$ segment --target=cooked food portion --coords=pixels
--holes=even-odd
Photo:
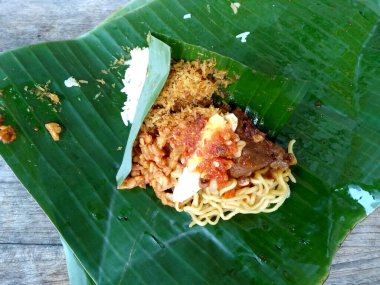
[[[193,217],[190,226],[196,225],[216,224],[221,218],[227,220],[239,213],[248,213],[271,212],[280,207],[290,193],[287,182],[294,179],[288,167],[296,163],[291,144],[288,152],[266,138],[265,134],[256,128],[241,109],[232,109],[227,106],[218,107],[213,106],[212,94],[224,95],[220,90],[230,83],[226,78],[226,72],[215,70],[215,63],[211,61],[201,62],[197,61],[189,62],[182,62],[173,63],[168,80],[152,108],[145,119],[134,145],[132,171],[120,188],[131,189],[137,186],[144,188],[150,184],[164,205],[174,206],[177,211],[185,211]]]
[[[60,140],[60,134],[62,130],[60,125],[57,123],[52,122],[50,123],[45,124],[45,126],[49,133],[55,142]]]
[[[3,143],[8,144],[13,142],[16,138],[16,133],[13,127],[7,125],[3,125],[4,120],[2,115],[0,115],[0,141]]]
[[[237,109],[233,112],[238,119],[238,126],[236,130],[236,134],[247,143],[242,152],[242,155],[234,160],[234,164],[229,171],[230,176],[236,178],[251,176],[255,171],[268,167],[272,170],[284,170],[288,168],[288,166],[295,163],[295,159],[293,155],[285,152],[283,148],[266,139],[266,135],[254,126],[252,123],[242,110]]]

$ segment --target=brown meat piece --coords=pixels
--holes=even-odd
[[[241,109],[237,109],[233,112],[238,119],[238,126],[235,132],[239,135],[240,139],[245,141],[246,145],[242,151],[241,157],[234,159],[234,164],[229,171],[230,176],[235,177],[233,178],[247,177],[251,176],[254,172],[269,166],[274,170],[281,169],[286,169],[290,165],[294,164],[295,160],[292,154],[288,154],[284,149],[265,138],[266,135],[255,127],[245,113]]]

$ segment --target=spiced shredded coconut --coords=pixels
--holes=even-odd
[[[149,184],[163,204],[173,206],[173,190],[186,165],[189,158],[195,151],[203,129],[211,117],[218,114],[223,116],[231,111],[229,107],[222,106],[218,108],[212,105],[212,95],[216,93],[223,97],[222,89],[226,87],[230,82],[226,77],[227,72],[215,70],[215,61],[197,61],[187,62],[182,61],[172,64],[168,79],[162,91],[144,121],[134,145],[132,156],[132,170],[119,189],[131,189],[138,186],[144,188]],[[273,169],[283,169],[294,163],[293,157],[285,152],[281,147],[269,141],[262,132],[255,128],[250,120],[239,108],[233,112],[238,119],[238,125],[235,132],[218,134],[218,145],[211,144],[204,149],[210,148],[210,153],[202,157],[211,158],[200,163],[198,168],[202,171],[200,182],[200,187],[209,185],[210,179],[219,177],[220,183],[230,176],[238,179],[238,185],[242,187],[247,184],[247,178],[255,171],[269,166]],[[237,151],[230,145],[232,141],[241,145],[238,156],[231,155]]]
[[[48,98],[54,105],[60,104],[60,99],[58,95],[50,91],[50,86],[51,82],[49,79],[49,81],[42,85],[43,84],[37,84],[35,85],[35,89],[32,90],[32,93],[36,95],[40,100],[45,100],[43,99]]]
[[[11,126],[3,125],[4,121],[4,119],[2,115],[0,115],[0,141],[3,143],[8,144],[13,142],[16,138],[16,133],[13,127]]]
[[[167,81],[160,95],[157,99],[154,105],[169,111],[173,111],[178,112],[185,107],[191,106],[208,107],[212,102],[211,95],[217,92],[221,86],[226,87],[230,83],[226,78],[226,72],[215,70],[215,61],[207,61],[203,62],[197,61],[187,62],[181,61],[176,63],[172,64],[170,73]]]

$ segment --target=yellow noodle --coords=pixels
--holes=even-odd
[[[238,214],[248,214],[267,213],[276,211],[290,195],[289,181],[296,182],[296,181],[289,168],[285,170],[277,170],[272,173],[272,178],[267,178],[263,176],[268,170],[268,168],[257,171],[250,179],[252,185],[241,188],[236,190],[234,197],[229,198],[225,198],[223,194],[233,189],[237,188],[237,183],[236,179],[231,179],[228,185],[218,191],[218,194],[213,194],[206,188],[201,190],[188,200],[182,203],[175,203],[175,209],[180,212],[184,211],[190,214],[192,221],[189,226],[191,227],[195,225],[204,226],[208,224],[215,225],[220,219],[224,220],[228,220]],[[293,154],[293,145],[295,141],[289,141],[288,152]]]

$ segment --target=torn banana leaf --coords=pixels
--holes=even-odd
[[[15,127],[18,136],[14,143],[0,146],[0,153],[55,225],[84,269],[97,284],[128,284],[132,283],[191,284],[224,283],[240,284],[320,284],[326,279],[332,259],[340,244],[354,225],[378,207],[380,199],[379,189],[380,153],[377,143],[380,139],[380,120],[378,114],[380,82],[380,37],[378,5],[365,1],[328,0],[324,1],[244,1],[235,15],[228,1],[211,1],[137,0],[133,7],[122,10],[91,32],[76,40],[35,45],[0,54],[0,107],[6,123]],[[150,189],[119,192],[115,189],[115,179],[129,131],[121,122],[120,113],[125,97],[120,91],[128,49],[145,45],[146,34],[150,31],[165,35],[175,40],[204,48],[238,61],[261,74],[277,75],[310,83],[307,93],[277,137],[284,144],[292,138],[297,140],[295,151],[300,165],[293,170],[298,184],[292,185],[291,196],[279,210],[272,214],[242,215],[213,227],[187,229],[189,217],[161,204]],[[54,143],[44,127],[46,122],[59,122],[63,128],[60,141]],[[255,91],[246,96],[236,96],[236,105],[252,104],[254,110],[266,111],[254,105]],[[63,82],[70,77],[81,80],[80,87],[67,88]],[[247,86],[237,86],[230,94],[246,94]],[[48,97],[49,92],[59,96],[60,104],[55,105]],[[235,36],[245,32],[250,32],[245,43]],[[263,116],[264,129],[272,121]],[[268,84],[268,94],[279,91],[273,90]],[[191,19],[183,19],[184,14],[191,14]]]

